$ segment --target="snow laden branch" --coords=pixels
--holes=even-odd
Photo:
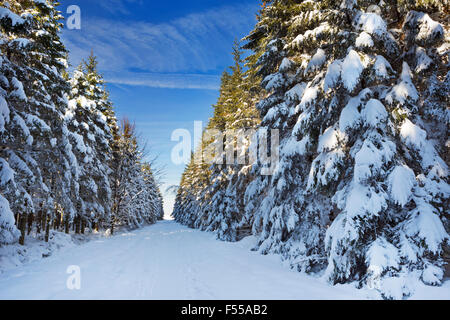
[[[191,163],[185,170],[178,193],[175,211],[176,220],[192,227],[216,232],[219,239],[235,241],[253,233],[259,240],[254,249],[263,254],[278,254],[295,269],[302,272],[321,272],[331,284],[353,283],[359,287],[371,285],[378,278],[378,290],[382,297],[399,299],[410,296],[420,282],[430,285],[440,285],[448,268],[449,234],[449,116],[450,77],[448,61],[449,40],[446,1],[382,1],[376,6],[373,1],[282,1],[271,2],[262,8],[255,28],[245,39],[244,48],[252,51],[246,62],[247,71],[240,69],[239,62],[223,75],[221,91],[210,126],[222,130],[236,122],[243,113],[258,113],[261,120],[253,123],[256,128],[280,129],[280,163],[272,176],[260,176],[261,163],[248,166],[233,165],[204,167]]]

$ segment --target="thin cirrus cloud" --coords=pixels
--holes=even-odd
[[[131,14],[131,12],[127,9],[127,5],[130,4],[134,4],[134,3],[142,5],[143,4],[143,0],[102,0],[97,3],[104,9],[111,13],[116,14]]]
[[[215,75],[193,74],[176,74],[154,73],[138,72],[140,73],[125,72],[121,72],[118,74],[115,72],[106,72],[104,75],[108,82],[116,84],[144,86],[158,88],[169,88],[174,89],[178,88],[187,89],[198,89],[217,90],[220,85],[220,81],[219,77]]]
[[[92,48],[98,57],[100,69],[104,72],[106,80],[111,83],[166,88],[207,89],[217,90],[219,83],[219,78],[221,72],[229,62],[230,38],[241,37],[248,33],[254,23],[255,15],[255,7],[248,5],[238,5],[221,7],[203,12],[190,14],[165,23],[155,24],[145,22],[117,21],[101,18],[84,18],[81,30],[64,30],[63,37],[71,54],[71,62],[76,64],[88,55]]]

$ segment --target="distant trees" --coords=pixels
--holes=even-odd
[[[235,42],[232,52],[235,64],[223,73],[219,97],[217,103],[214,107],[214,115],[210,120],[203,136],[201,147],[191,156],[191,162],[187,167],[182,178],[173,215],[179,221],[193,227],[217,231],[220,239],[227,240],[236,240],[239,227],[244,209],[243,196],[246,185],[242,183],[250,173],[248,163],[243,164],[238,161],[238,153],[247,153],[252,135],[246,135],[246,131],[257,128],[259,121],[259,115],[255,106],[257,99],[261,94],[261,90],[250,90],[254,85],[254,77],[245,69],[239,42]],[[215,144],[223,145],[222,150],[214,153],[214,159],[213,164],[203,157],[206,150],[216,149]],[[214,131],[220,132],[221,136],[215,137],[210,135]],[[227,158],[227,154],[233,154],[232,162]],[[245,139],[238,142],[238,136]]]
[[[112,221],[111,227],[113,231],[115,225],[125,225],[133,227],[139,227],[144,224],[153,223],[163,218],[162,198],[156,183],[150,164],[143,161],[142,157],[142,153],[139,149],[134,125],[130,123],[126,118],[121,122],[120,134],[115,142],[117,145],[117,151],[114,155],[114,160],[112,176]]]
[[[98,72],[96,59],[93,54],[78,67],[70,79],[67,70],[67,52],[59,37],[62,17],[57,9],[57,2],[52,0],[42,1],[12,1],[0,3],[0,246],[17,241],[24,245],[26,233],[44,233],[44,239],[48,241],[51,228],[69,233],[72,229],[77,233],[82,233],[86,227],[93,229],[108,228],[114,225],[113,210],[113,188],[115,171],[121,170],[116,161],[122,151],[120,141],[124,139],[119,131],[112,103],[104,86],[104,81]],[[145,190],[137,193],[133,199],[143,205],[141,214],[145,219],[129,218],[130,223],[118,223],[139,226],[135,221],[151,223],[161,216],[161,196],[148,164],[143,164],[139,156],[130,159],[138,169],[124,179],[141,181],[140,188]],[[126,207],[121,210],[130,210]]]

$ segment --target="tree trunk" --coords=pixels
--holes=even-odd
[[[56,210],[55,211],[55,215],[54,228],[55,230],[59,230],[61,222],[61,217],[60,213]]]
[[[27,235],[31,235],[29,234],[31,233],[34,219],[34,215],[31,213],[29,214],[28,215],[28,226]]]
[[[45,214],[44,212],[41,220],[41,227],[42,231],[44,231],[45,233],[46,227],[47,222],[48,214],[46,211]]]
[[[77,215],[75,219],[75,223],[74,221],[75,227],[75,232],[76,234],[80,234],[80,228],[81,220],[79,215]]]
[[[23,246],[25,245],[25,239],[26,221],[26,215],[24,214],[19,214],[19,229],[21,233],[21,235],[19,239],[19,244]]]
[[[444,277],[446,277],[450,278],[450,244],[448,245],[444,245],[444,251],[443,256],[444,260],[446,263],[445,272]]]
[[[70,233],[70,226],[69,219],[67,216],[65,219],[65,233],[68,234]]]
[[[42,211],[41,209],[38,213],[37,218],[37,225],[36,223],[37,230],[37,234],[40,234],[42,225]]]
[[[19,219],[20,221],[20,214],[18,213],[16,214],[15,215],[15,223],[16,227],[20,228],[19,227],[20,223]]]
[[[49,242],[49,237],[50,227],[50,223],[51,221],[49,215],[45,215],[47,216],[46,226],[45,241],[45,242]]]

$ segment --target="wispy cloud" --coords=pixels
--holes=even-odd
[[[206,89],[215,90],[219,89],[220,79],[217,75],[189,74],[175,74],[153,73],[112,72],[105,73],[105,78],[107,82],[115,84],[145,86],[149,87],[162,88],[194,89]]]
[[[227,6],[216,9],[198,13],[190,14],[166,23],[154,24],[146,22],[124,21],[114,21],[106,19],[92,19],[88,17],[83,20],[82,30],[64,30],[63,37],[71,54],[71,62],[77,63],[93,49],[99,58],[100,67],[105,73],[109,81],[115,83],[171,88],[190,88],[217,89],[219,83],[217,76],[224,67],[223,61],[230,49],[229,44],[230,37],[240,37],[246,33],[254,22],[254,7],[247,5],[239,5],[235,7]],[[109,6],[117,1],[117,10],[127,10],[122,1],[140,1],[138,0],[108,0]]]
[[[97,3],[104,9],[111,13],[116,14],[131,14],[131,12],[127,9],[127,5],[130,4],[138,4],[142,5],[143,4],[143,0],[102,0]]]

